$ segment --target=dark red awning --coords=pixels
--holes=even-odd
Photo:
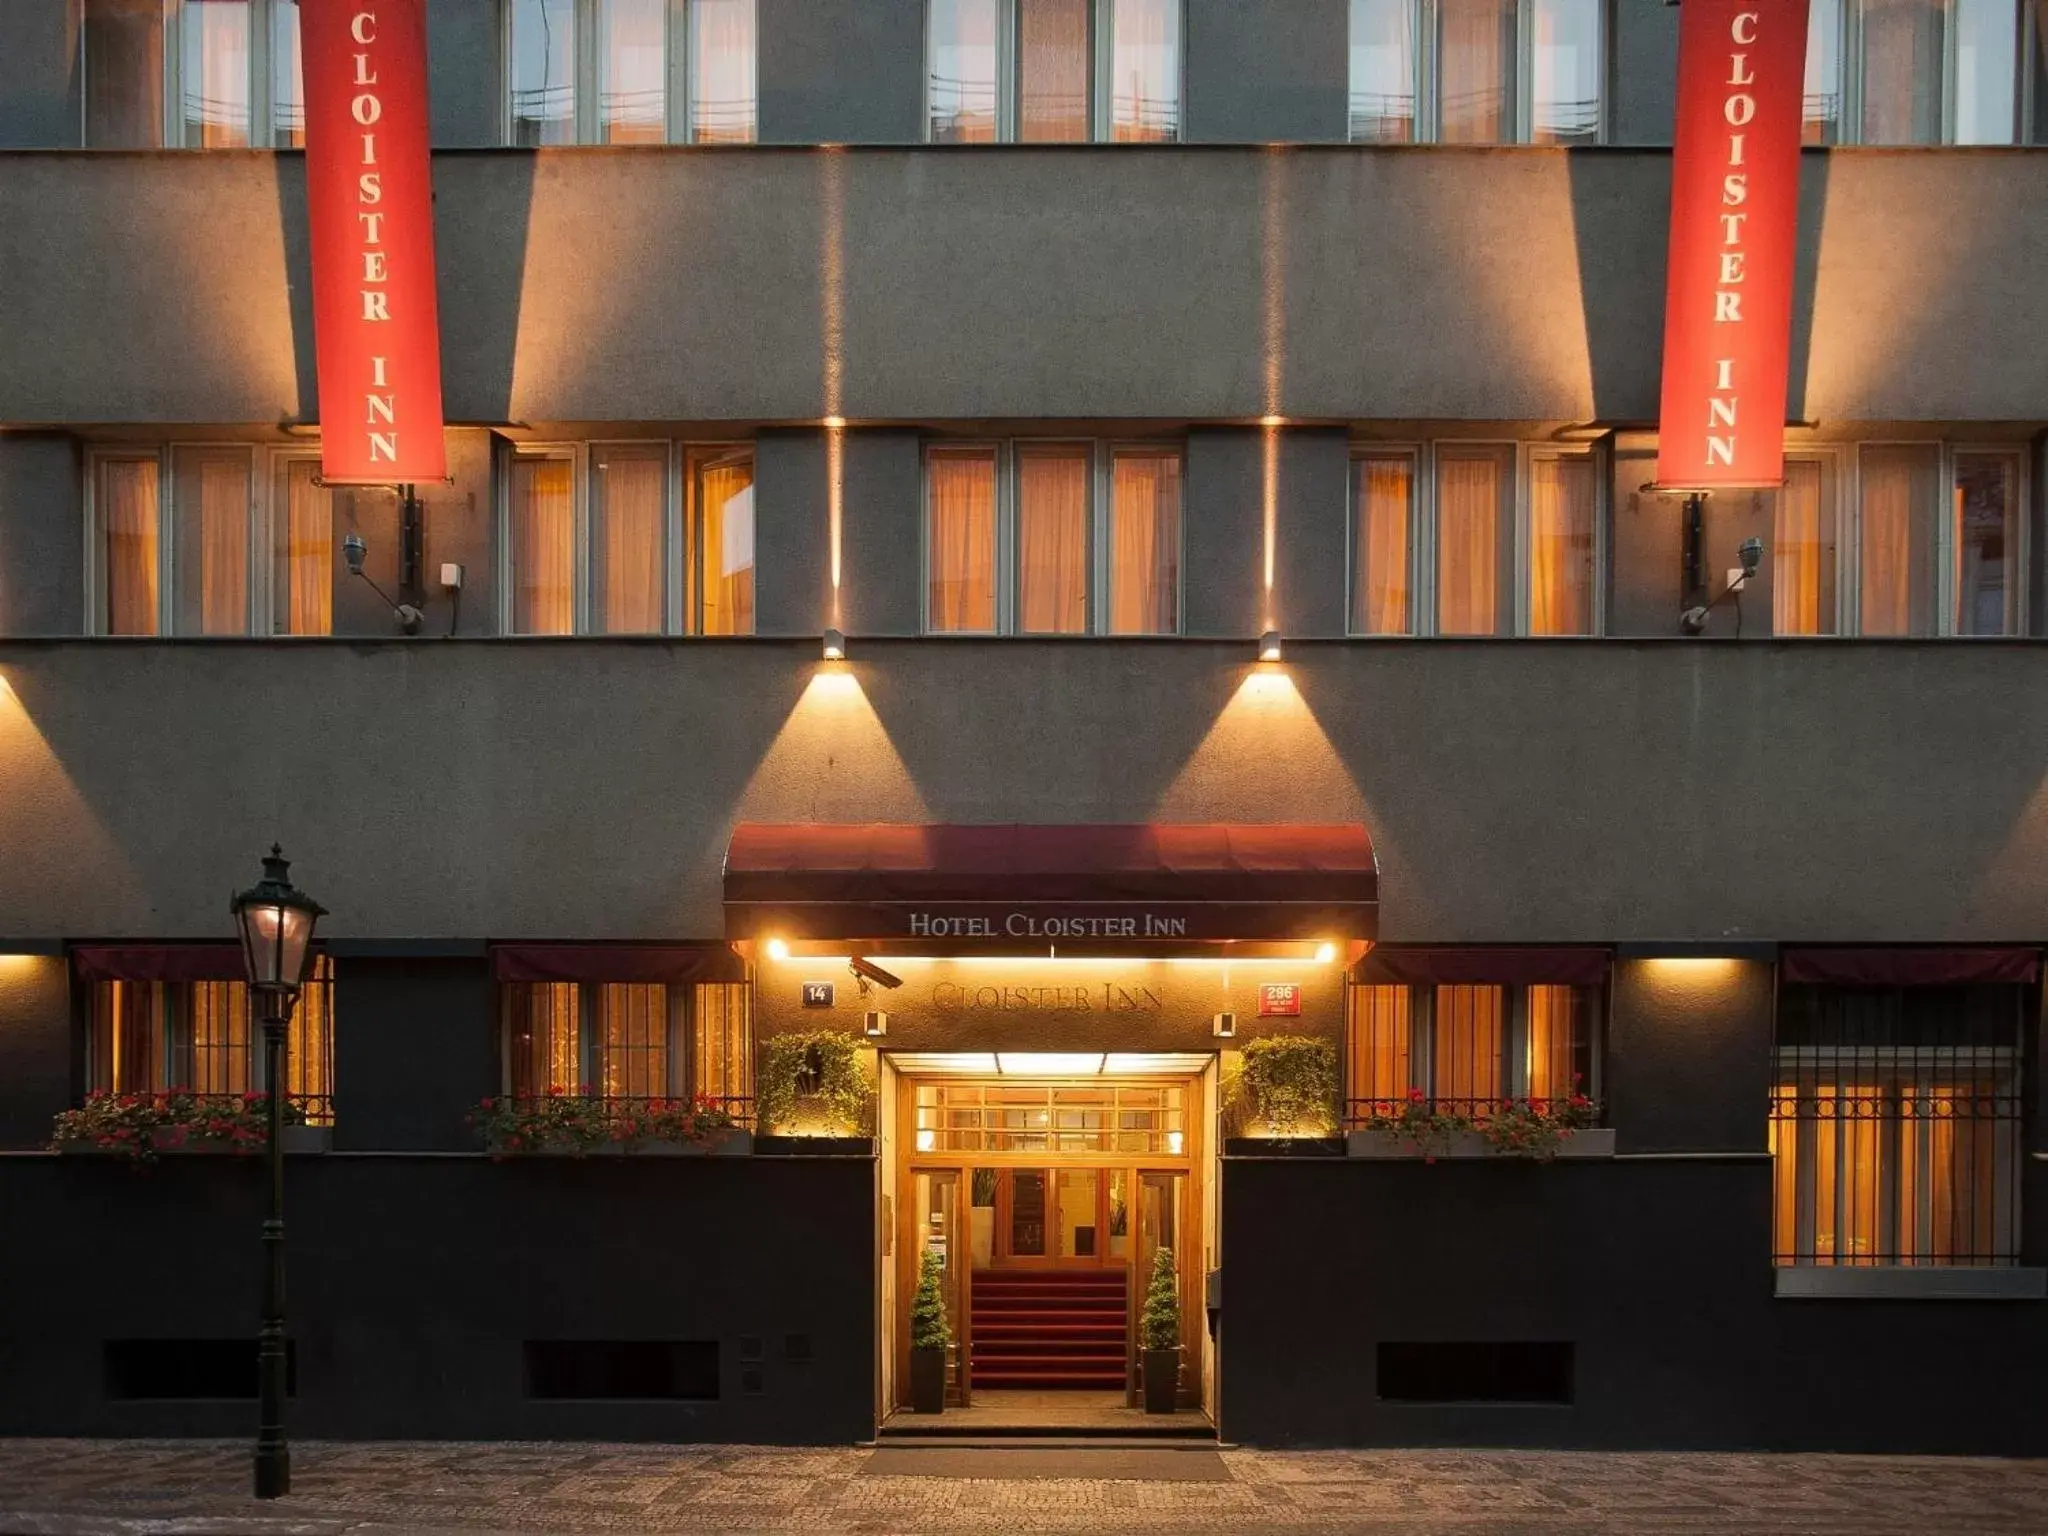
[[[832,825],[747,823],[736,827],[726,857],[724,889],[729,937],[808,939],[923,939],[1036,944],[1370,938],[1376,930],[1377,864],[1367,831],[1357,824],[878,824]]]
[[[1788,984],[1826,984],[1852,986],[1946,985],[2034,982],[2039,974],[2040,950],[2034,946],[1970,947],[1787,947],[1780,952],[1781,980]]]
[[[1599,985],[1606,981],[1611,956],[1605,948],[1577,946],[1381,946],[1371,951],[1352,970],[1352,980],[1365,984],[1422,986],[1457,985]]]
[[[190,982],[247,980],[247,967],[239,944],[179,944],[78,945],[71,952],[77,976],[82,981]]]
[[[497,980],[524,982],[586,982],[687,984],[697,982],[728,982],[745,980],[745,966],[727,944],[512,943],[492,947],[493,971]]]

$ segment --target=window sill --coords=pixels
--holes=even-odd
[[[755,1150],[753,1135],[740,1127],[708,1134],[703,1140],[679,1142],[646,1140],[629,1143],[613,1141],[582,1148],[548,1146],[544,1147],[513,1148],[495,1144],[487,1147],[487,1154],[495,1161],[538,1159],[595,1158],[747,1156]]]
[[[2048,1269],[2007,1266],[1778,1266],[1774,1271],[1776,1296],[1781,1299],[1963,1300],[2037,1300],[2048,1298]]]
[[[1498,1151],[1480,1132],[1460,1132],[1440,1147],[1423,1148],[1411,1140],[1395,1140],[1378,1131],[1352,1130],[1347,1137],[1347,1155],[1355,1159],[1468,1160],[1487,1159],[1525,1161],[1544,1160]],[[1557,1159],[1611,1159],[1616,1155],[1615,1129],[1596,1127],[1569,1133],[1553,1155]]]

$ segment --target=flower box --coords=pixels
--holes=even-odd
[[[1525,1161],[1546,1160],[1539,1155],[1499,1151],[1479,1130],[1456,1131],[1446,1140],[1425,1145],[1409,1138],[1398,1139],[1383,1132],[1372,1130],[1352,1130],[1348,1135],[1347,1153],[1351,1158],[1428,1160],[1433,1159],[1513,1159]],[[1611,1128],[1594,1127],[1567,1131],[1551,1155],[1560,1159],[1612,1158],[1615,1154],[1615,1131]]]
[[[753,1151],[753,1136],[741,1127],[725,1127],[710,1132],[700,1139],[679,1141],[648,1139],[629,1142],[607,1141],[581,1147],[553,1145],[539,1147],[511,1148],[495,1143],[488,1146],[489,1155],[498,1158],[533,1157],[669,1157],[746,1156]]]
[[[546,1094],[485,1098],[468,1118],[488,1154],[495,1159],[536,1156],[745,1155],[751,1148],[751,1137],[722,1103],[709,1099],[609,1099],[551,1088]]]
[[[238,1143],[227,1139],[181,1135],[176,1132],[158,1129],[148,1135],[149,1151],[160,1156],[222,1155],[256,1157],[266,1152],[264,1141]],[[283,1150],[289,1155],[320,1154],[332,1150],[332,1128],[289,1124],[282,1131]],[[68,1138],[53,1142],[55,1149],[65,1155],[136,1157],[134,1148],[123,1144],[104,1145],[92,1139]]]

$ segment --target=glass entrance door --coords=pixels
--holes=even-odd
[[[1180,1172],[1145,1170],[1139,1174],[1136,1264],[1132,1272],[1130,1334],[1133,1363],[1130,1406],[1138,1406],[1142,1379],[1136,1362],[1144,1347],[1140,1325],[1157,1255],[1161,1250],[1171,1250],[1180,1301],[1182,1362],[1180,1389],[1184,1401],[1199,1380],[1197,1340],[1189,1324],[1204,1315],[1202,1297],[1189,1294],[1189,1275],[1195,1273],[1191,1255],[1183,1250],[1180,1239],[1182,1201],[1188,1181]]]
[[[915,1240],[912,1246],[913,1267],[904,1296],[903,1336],[905,1340],[902,1379],[908,1381],[908,1305],[914,1295],[923,1254],[930,1251],[941,1255],[944,1265],[943,1287],[953,1339],[947,1363],[947,1400],[962,1407],[970,1402],[971,1382],[966,1363],[971,1357],[971,1268],[970,1241],[961,1197],[962,1175],[959,1169],[919,1170],[914,1176],[914,1206]]]
[[[995,1239],[992,1256],[995,1267],[1098,1266],[1124,1258],[1112,1237],[1111,1189],[1123,1185],[1123,1171],[1091,1167],[1009,1168],[992,1170],[995,1180]]]

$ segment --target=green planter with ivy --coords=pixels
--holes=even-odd
[[[871,1153],[876,1099],[859,1037],[835,1030],[819,1030],[773,1036],[761,1044],[756,1076],[757,1152],[786,1154],[812,1152]]]
[[[1343,1143],[1335,1134],[1339,1123],[1337,1052],[1331,1041],[1313,1037],[1280,1035],[1257,1038],[1245,1043],[1238,1068],[1225,1090],[1235,1133],[1226,1139],[1225,1153],[1236,1155],[1342,1155]]]
[[[911,1316],[911,1400],[913,1411],[922,1414],[935,1414],[944,1411],[946,1363],[953,1338],[944,1298],[945,1258],[939,1250],[927,1248],[921,1256],[918,1285],[913,1298]]]
[[[1177,1409],[1181,1360],[1181,1317],[1173,1249],[1162,1246],[1155,1251],[1140,1327],[1142,1349],[1144,1410],[1149,1414],[1170,1414]]]

